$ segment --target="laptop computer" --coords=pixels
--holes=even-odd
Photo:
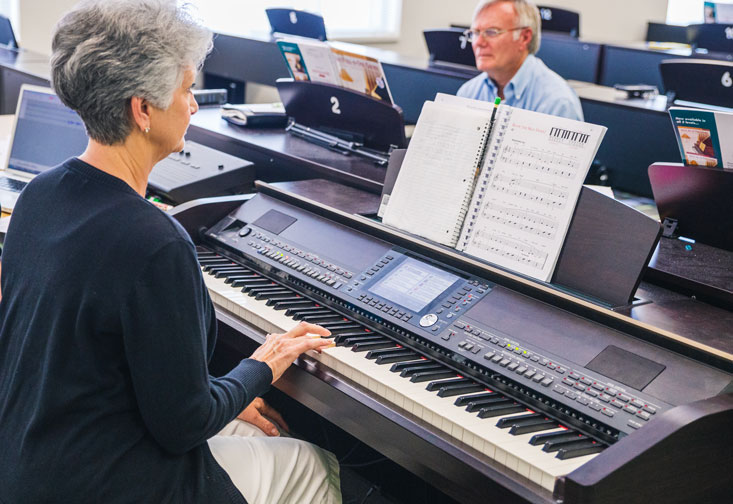
[[[30,180],[40,173],[58,165],[71,157],[80,155],[86,149],[88,137],[82,121],[74,111],[65,106],[50,88],[34,86],[24,84],[21,88],[10,136],[5,163],[0,168],[0,205],[5,212],[11,212],[21,191]]]

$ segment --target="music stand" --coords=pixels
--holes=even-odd
[[[447,29],[434,29],[424,30],[423,33],[430,56],[430,64],[438,66],[448,64],[449,66],[456,65],[460,67],[465,67],[475,71],[476,64],[472,46],[465,37],[464,30],[456,28],[451,28]]]
[[[565,33],[575,38],[579,38],[579,13],[577,12],[553,7],[537,5],[541,19],[541,30],[554,32]]]
[[[660,67],[664,88],[669,92],[674,93],[674,99],[703,104],[715,105],[729,108],[733,107],[733,63],[724,61],[693,59],[673,59],[661,61]]]
[[[648,168],[649,179],[661,220],[674,218],[677,222],[677,232],[681,235],[700,241],[708,245],[733,251],[733,229],[728,224],[733,217],[733,172],[719,169],[699,166],[689,166],[678,163],[654,163]]]
[[[733,53],[733,25],[717,23],[707,23],[703,24],[688,25],[688,33],[690,37],[690,43],[696,49],[704,49],[715,52]]]
[[[7,46],[9,48],[18,48],[18,46],[10,20],[6,16],[0,15],[0,44]]]
[[[276,85],[287,114],[291,119],[290,132],[306,139],[330,148],[347,150],[351,153],[369,156],[360,146],[376,151],[386,166],[390,147],[404,147],[406,143],[402,110],[398,107],[367,95],[331,84],[289,79],[277,79]],[[355,142],[356,150],[346,149],[347,145],[340,142],[336,145],[329,143],[328,136],[337,137],[347,142]],[[372,156],[375,161],[380,160]]]
[[[645,41],[650,42],[670,42],[684,44],[689,44],[688,26],[671,25],[663,23],[649,22],[648,21]]]
[[[268,8],[266,13],[271,26],[271,33],[280,33],[316,39],[324,41],[327,40],[325,24],[322,16],[304,11],[282,8]]]

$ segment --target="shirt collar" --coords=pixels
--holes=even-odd
[[[521,99],[522,96],[530,83],[532,79],[532,70],[535,64],[536,57],[532,54],[528,54],[521,66],[514,76],[504,88],[504,93],[507,97],[512,96],[517,99]],[[497,86],[486,73],[485,76],[485,81],[489,89],[493,95],[497,96]]]

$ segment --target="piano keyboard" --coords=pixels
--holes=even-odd
[[[336,345],[320,354],[308,353],[313,359],[490,458],[549,490],[553,490],[556,477],[569,473],[589,460],[606,447],[603,443],[594,440],[518,403],[511,399],[453,371],[436,361],[410,350],[348,318],[212,251],[199,246],[197,250],[205,281],[214,304],[266,332],[286,332],[302,319],[330,329]]]

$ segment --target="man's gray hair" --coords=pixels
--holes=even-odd
[[[528,46],[529,54],[536,54],[540,47],[541,37],[541,17],[537,6],[525,0],[479,0],[472,17],[474,21],[481,11],[488,6],[495,3],[508,2],[513,4],[517,16],[516,23],[516,27],[527,27],[531,28],[533,36]],[[519,37],[519,32],[515,30],[514,35],[515,39]]]
[[[172,102],[174,91],[181,85],[185,69],[190,66],[199,69],[212,46],[212,34],[195,20],[186,6],[178,8],[174,0],[86,0],[77,5],[58,22],[53,33],[51,66],[52,84],[62,102],[78,113],[85,125],[89,136],[96,141],[106,145],[121,143],[127,138],[133,127],[130,104],[132,96],[144,98],[157,108],[167,109]]]

